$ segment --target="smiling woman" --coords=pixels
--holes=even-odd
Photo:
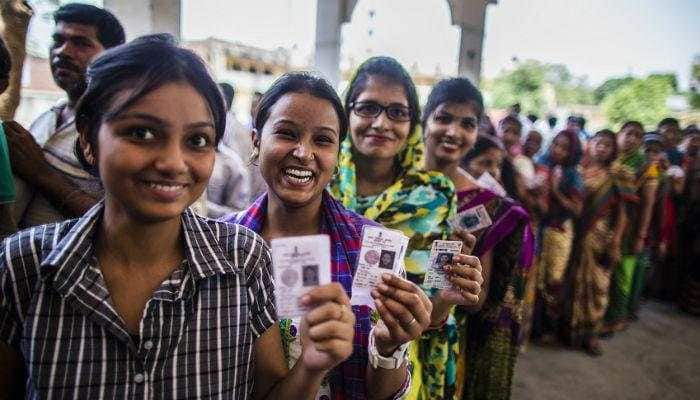
[[[269,251],[260,237],[245,228],[201,218],[188,208],[204,191],[214,163],[214,150],[224,131],[225,110],[219,90],[200,58],[162,35],[141,38],[103,53],[88,69],[88,86],[76,109],[80,139],[77,151],[83,164],[104,183],[105,197],[81,218],[22,231],[9,239],[3,248],[0,267],[0,379],[19,369],[27,373],[27,397],[56,398],[74,397],[93,398],[98,392],[110,398],[149,396],[155,390],[165,398],[206,398],[218,395],[235,398],[280,398],[282,392],[293,398],[306,398],[311,392],[308,382],[323,376],[316,371],[299,368],[287,373],[276,320]],[[0,398],[5,392],[3,384],[21,386],[20,377],[14,382],[0,382]]]

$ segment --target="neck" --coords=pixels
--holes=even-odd
[[[298,207],[291,207],[287,205],[273,193],[269,192],[267,214],[264,222],[262,235],[268,243],[272,239],[279,237],[297,236],[318,234],[320,227],[322,196],[308,204]]]
[[[104,215],[99,231],[97,242],[97,257],[106,256],[124,266],[131,266],[145,268],[163,266],[173,266],[184,257],[183,249],[180,244],[181,226],[181,220],[179,216],[170,220],[156,223],[144,223],[129,216],[123,211],[119,212],[109,205],[110,201],[106,199]]]
[[[392,184],[396,179],[395,158],[372,158],[356,153],[355,155],[356,175],[358,192],[363,195],[368,195],[377,194],[372,192],[380,192]],[[382,190],[374,190],[370,189],[368,193],[361,189],[365,187]]]
[[[449,178],[453,183],[458,191],[468,190],[478,186],[474,178],[469,173],[459,166],[459,161],[453,161],[437,159],[429,155],[426,158],[426,169],[432,171],[436,171],[440,172]]]

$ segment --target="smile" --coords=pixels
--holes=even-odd
[[[300,184],[304,184],[310,182],[314,175],[312,171],[304,169],[296,168],[285,168],[283,172],[286,178],[290,180],[293,183]]]
[[[187,185],[185,184],[169,183],[147,182],[146,181],[146,185],[151,188],[154,189],[162,191],[170,192],[174,192],[178,190],[184,189]]]
[[[461,147],[462,143],[457,143],[446,139],[442,139],[437,142],[445,148],[449,150],[457,150]]]

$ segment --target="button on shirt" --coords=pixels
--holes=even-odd
[[[188,210],[181,216],[186,260],[160,286],[146,304],[137,340],[132,339],[112,304],[94,254],[93,239],[104,209],[101,201],[82,218],[28,229],[6,240],[0,253],[0,341],[7,343],[22,355],[28,374],[28,398],[180,399],[222,398],[248,399],[253,388],[254,341],[276,322],[269,251],[260,237],[244,227],[203,219]]]

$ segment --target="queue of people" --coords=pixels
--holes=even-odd
[[[563,339],[600,355],[599,336],[620,331],[635,317],[650,274],[669,284],[649,286],[649,294],[681,301],[690,313],[700,310],[700,275],[689,261],[698,247],[677,245],[678,240],[697,241],[697,220],[700,132],[689,126],[680,147],[678,121],[663,120],[657,133],[648,134],[633,120],[616,133],[603,129],[585,144],[574,128],[558,132],[542,158],[536,159],[544,138],[534,129],[521,139],[523,123],[512,114],[492,126],[480,91],[466,78],[448,78],[434,85],[422,113],[416,88],[405,68],[391,57],[371,57],[354,72],[343,101],[325,79],[306,72],[286,73],[256,100],[249,130],[235,124],[229,112],[234,88],[214,82],[204,61],[163,33],[126,42],[120,22],[106,10],[80,3],[59,7],[51,52],[52,75],[69,100],[45,113],[27,130],[14,121],[2,122],[8,152],[0,142],[3,240],[0,260],[0,398],[99,398],[509,399],[517,355],[530,337],[546,343]],[[331,283],[317,286],[297,301],[308,310],[302,318],[279,318],[275,305],[275,282],[269,245],[274,239],[325,233],[330,239]],[[385,274],[364,304],[350,304],[364,227],[380,227],[401,231],[409,240],[400,274]],[[461,241],[463,250],[442,267],[452,287],[440,290],[423,285],[435,240]],[[472,232],[450,223],[457,213],[481,209],[487,222]],[[191,208],[205,196],[210,219]]]

